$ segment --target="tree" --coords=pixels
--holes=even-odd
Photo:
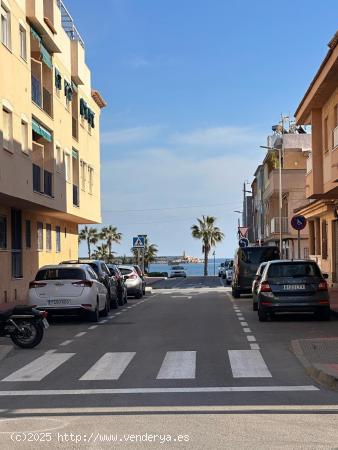
[[[122,239],[122,233],[118,232],[117,227],[112,227],[114,226],[110,225],[107,227],[103,227],[100,234],[100,238],[105,241],[108,247],[108,261],[111,262],[113,253],[112,250],[112,244],[115,243],[120,243]]]
[[[96,249],[93,254],[93,256],[96,258],[94,259],[99,259],[108,262],[108,245],[103,243],[102,245],[96,247]]]
[[[191,226],[192,235],[194,238],[202,240],[202,251],[204,254],[204,276],[208,276],[208,256],[210,251],[212,247],[216,246],[217,243],[223,241],[224,235],[216,225],[215,227],[216,218],[212,216],[204,216],[203,214],[202,219],[197,218],[198,224]]]
[[[87,241],[88,256],[90,259],[91,255],[91,244],[95,245],[98,242],[99,238],[99,234],[96,228],[92,227],[88,227],[87,224],[80,232],[78,238],[80,243],[82,241]]]

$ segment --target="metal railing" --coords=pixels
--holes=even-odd
[[[78,40],[83,48],[85,47],[84,42],[80,34],[75,26],[74,21],[72,17],[62,1],[61,0],[57,0],[57,4],[61,12],[61,18],[62,26],[65,31],[71,40]]]
[[[271,229],[271,234],[276,233],[280,233],[280,224],[281,222],[281,229],[282,233],[288,233],[288,217],[282,217],[280,222],[280,217],[275,217],[271,219],[271,224],[270,231]]]
[[[32,97],[32,101],[36,104],[41,108],[42,106],[41,84],[40,80],[39,80],[35,77],[32,74],[31,76],[31,81]]]

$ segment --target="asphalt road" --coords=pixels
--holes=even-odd
[[[53,321],[38,349],[28,350],[15,349],[0,365],[0,445],[4,448],[162,448],[249,448],[254,449],[275,448],[338,449],[338,393],[315,384],[290,350],[290,340],[300,338],[337,335],[338,321],[321,322],[307,316],[291,316],[260,324],[247,296],[235,301],[217,277],[192,277],[185,279],[164,280],[155,284],[152,293],[140,300],[129,299],[128,304],[96,325],[73,319],[58,319]],[[104,443],[104,439],[116,440],[114,444]]]

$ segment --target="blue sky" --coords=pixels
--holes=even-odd
[[[326,53],[328,43],[337,28],[337,1],[327,0],[322,8],[314,0],[277,3],[265,0],[259,2],[215,0],[100,0],[98,8],[91,1],[73,0],[66,3],[86,44],[86,60],[92,72],[93,87],[98,88],[109,104],[102,114],[102,201],[103,223],[116,225],[124,236],[123,243],[114,249],[119,253],[129,253],[133,234],[148,234],[150,240],[159,245],[159,254],[201,254],[200,243],[190,236],[190,227],[201,214],[215,215],[225,235],[225,241],[216,248],[216,256],[231,256],[234,252],[237,215],[232,212],[241,208],[241,191],[244,180],[251,181],[253,172],[264,155],[260,149],[271,129],[271,125],[279,121],[280,113],[292,114]]]

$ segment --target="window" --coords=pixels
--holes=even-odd
[[[57,145],[56,148],[56,171],[60,173],[62,172],[62,155],[60,146]]]
[[[87,164],[83,161],[80,162],[81,166],[81,188],[84,192],[86,190],[86,186],[87,170]]]
[[[23,274],[22,265],[23,267],[22,260],[22,214],[21,210],[16,209],[12,207],[11,214],[11,231],[12,263],[12,278],[22,278]]]
[[[64,153],[65,171],[65,178],[67,182],[70,182],[71,168],[70,154],[65,152]]]
[[[61,228],[60,226],[56,226],[56,252],[61,252]]]
[[[322,239],[322,259],[327,259],[328,257],[328,248],[327,231],[328,225],[326,220],[322,220],[322,235],[321,233]]]
[[[44,250],[43,249],[43,223],[41,222],[37,222],[37,249],[40,251]]]
[[[10,13],[1,1],[1,40],[2,42],[6,47],[10,48]]]
[[[28,153],[28,123],[23,120],[21,120],[21,146],[22,150],[24,153]]]
[[[35,278],[36,281],[53,280],[86,280],[86,275],[84,269],[72,268],[53,268],[51,269],[45,269],[39,270]]]
[[[51,251],[52,249],[52,239],[51,235],[52,233],[52,229],[51,224],[46,224],[46,249],[47,251]]]
[[[328,118],[327,116],[324,120],[323,136],[323,140],[324,152],[326,153],[328,150]]]
[[[92,167],[88,167],[89,181],[89,193],[92,194],[93,194],[93,179],[94,169]]]
[[[26,244],[26,248],[31,248],[31,222],[30,220],[26,220],[25,223],[25,232]]]
[[[8,151],[12,152],[13,131],[12,122],[12,113],[8,110],[5,108],[3,108],[3,148]]]
[[[26,32],[25,28],[21,25],[19,26],[20,40],[20,55],[22,59],[26,61],[27,59],[27,51],[26,36]]]
[[[7,218],[4,216],[0,216],[0,249],[4,250],[7,249]]]

